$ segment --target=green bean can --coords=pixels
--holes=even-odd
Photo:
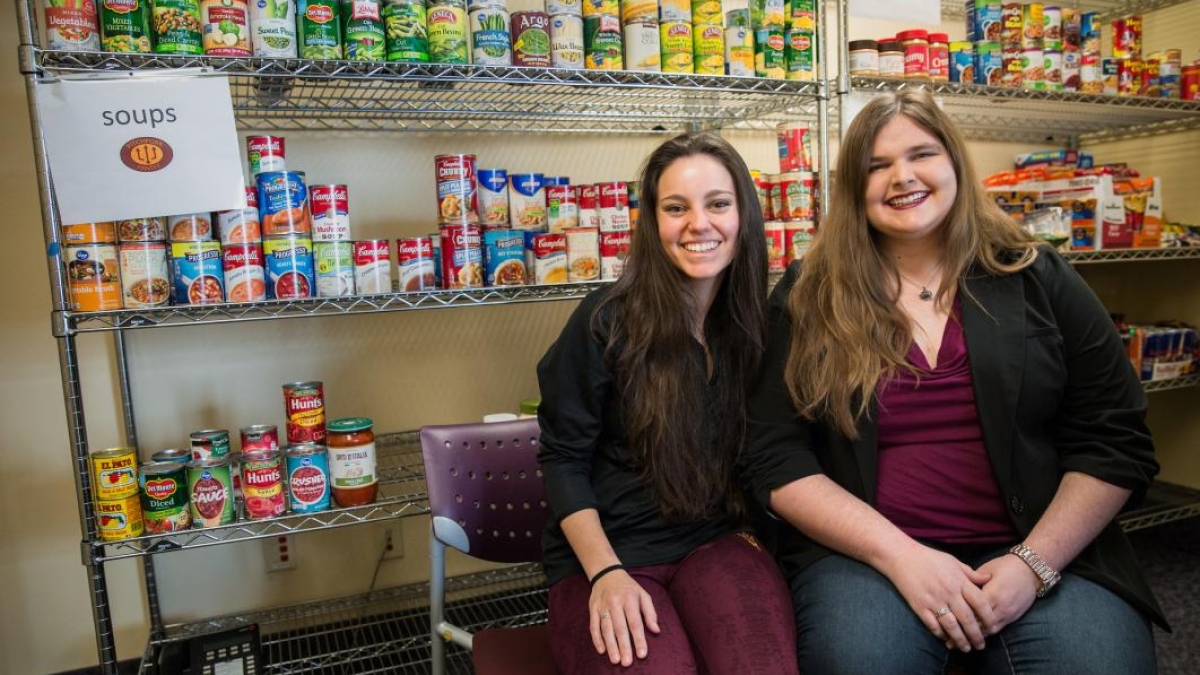
[[[107,52],[128,53],[147,53],[152,51],[150,32],[150,0],[103,0],[100,6],[100,25],[102,37],[102,49]]]
[[[386,39],[387,60],[397,62],[424,63],[429,61],[429,44],[425,0],[385,0],[382,9],[384,19]]]
[[[202,41],[199,0],[156,0],[153,4],[153,27],[156,53],[168,54],[191,54],[198,55],[202,53]]]
[[[342,20],[344,31],[344,55],[347,60],[364,61],[385,61],[386,53],[384,24],[381,12],[380,0],[341,0]]]
[[[465,0],[431,0],[427,12],[427,21],[430,61],[435,63],[458,64],[469,64],[468,17]]]
[[[341,22],[339,0],[297,0],[297,8],[299,51],[299,57],[307,59],[340,59],[343,55]]]
[[[187,470],[185,464],[178,462],[151,462],[142,465],[140,469],[141,479],[140,499],[142,507],[145,532],[149,534],[164,534],[188,529],[191,525],[191,515],[188,496]]]
[[[513,49],[513,41],[510,34],[510,17],[508,11],[502,6],[486,6],[469,11],[473,62],[478,65],[497,66],[506,66],[513,65],[514,58]],[[548,47],[547,43],[547,62],[545,66],[549,66]],[[520,63],[516,65],[532,65]]]

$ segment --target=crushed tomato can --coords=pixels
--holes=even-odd
[[[286,465],[287,483],[290,507],[293,513],[313,513],[328,510],[331,505],[331,494],[329,476],[329,464],[327,450],[323,445],[312,443],[298,443],[287,448],[285,461]]]

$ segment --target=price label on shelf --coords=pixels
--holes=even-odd
[[[35,86],[60,219],[65,224],[234,209],[244,206],[244,177],[227,76],[193,71],[105,74],[61,78]]]

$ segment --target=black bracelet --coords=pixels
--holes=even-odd
[[[594,585],[599,579],[607,574],[616,570],[625,570],[624,565],[620,563],[615,564],[605,568],[596,573],[589,581],[589,585]]]

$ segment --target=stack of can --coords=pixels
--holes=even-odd
[[[584,32],[584,60],[586,68],[601,70],[624,70],[622,28],[620,10],[620,3],[616,0],[582,0],[582,9]]]
[[[754,177],[764,217],[768,248],[768,270],[780,273],[791,261],[801,258],[807,252],[815,232],[816,209],[816,181],[811,149],[812,143],[811,129],[801,124],[783,122],[777,129],[780,174],[756,173]]]
[[[255,180],[263,241],[262,245],[267,299],[301,299],[315,296],[315,273],[313,261],[312,222],[309,193],[304,172],[287,171],[285,143],[283,137],[265,136],[249,136],[247,140],[250,171]]]
[[[442,285],[447,288],[478,288],[484,285],[482,234],[478,212],[478,194],[476,174],[476,156],[467,154],[441,155],[435,157],[435,176],[438,206],[438,235],[440,242],[441,274]]]
[[[99,538],[105,542],[140,536],[144,530],[140,499],[136,449],[131,447],[119,447],[93,452],[89,456],[93,504]]]
[[[624,61],[628,70],[647,72],[663,72],[663,34],[660,30],[660,9],[658,0],[627,0],[621,4],[621,28],[624,46]]]
[[[785,78],[787,69],[786,48],[786,23],[789,17],[786,11],[787,5],[786,0],[749,0],[750,23],[754,31],[755,74],[760,77]]]
[[[545,5],[550,24],[550,42],[551,64],[555,68],[582,69],[585,63],[585,50],[583,8],[583,0],[546,0]]]
[[[356,272],[349,214],[348,186],[340,184],[313,185],[309,190],[312,216],[312,247],[316,288],[318,297],[345,297],[356,293]]]
[[[266,299],[266,285],[262,246],[262,238],[256,188],[245,188],[245,207],[216,213],[216,221],[222,248],[222,263],[224,286],[227,299],[231,302],[256,302]]]
[[[493,66],[505,66],[514,65],[513,40],[514,31],[511,26],[506,0],[468,0],[468,18],[472,60],[476,65]],[[529,63],[517,62],[515,65],[535,65]],[[549,41],[545,46],[549,51]],[[524,50],[528,45],[521,45]]]
[[[386,57],[388,61],[396,62],[423,63],[429,62],[430,57],[427,12],[424,0],[384,0],[381,11],[384,24]]]

